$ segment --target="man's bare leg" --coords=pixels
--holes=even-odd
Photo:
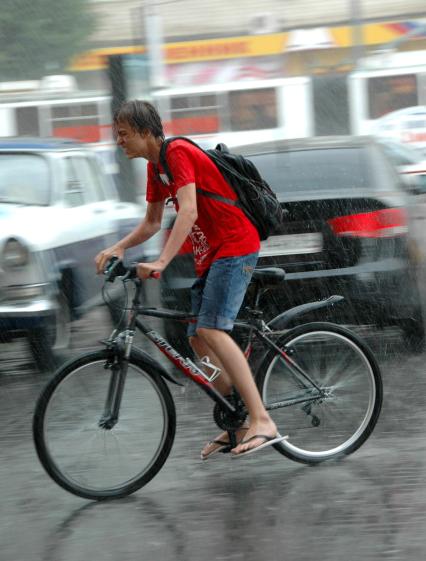
[[[258,434],[274,437],[277,433],[277,427],[267,412],[258,391],[245,356],[233,339],[225,332],[220,330],[207,328],[197,328],[197,336],[208,345],[223,366],[232,383],[240,394],[248,410],[250,418],[250,426],[244,439],[247,440]],[[233,453],[237,454],[258,446],[264,443],[264,439],[254,439],[244,444],[240,444],[233,449]]]
[[[207,356],[214,365],[221,369],[221,374],[213,383],[214,387],[223,395],[229,395],[232,390],[232,384],[231,380],[219,358],[204,340],[197,336],[190,337],[190,342],[191,346],[199,358]],[[219,442],[229,442],[229,437],[228,432],[224,431],[205,445],[201,452],[201,456],[203,459],[211,455],[214,450],[222,446]],[[238,443],[245,435],[248,428],[248,422],[245,422],[241,429],[236,431],[236,438]]]
[[[211,362],[216,366],[221,369],[221,374],[213,383],[214,387],[223,395],[229,395],[232,390],[232,384],[231,380],[219,358],[216,354],[202,338],[195,336],[189,338],[190,344],[197,355],[200,359],[205,356],[208,356]]]

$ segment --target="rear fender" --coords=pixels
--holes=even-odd
[[[333,295],[326,299],[318,301],[306,303],[292,308],[280,314],[271,320],[267,325],[271,330],[282,330],[287,329],[294,320],[305,314],[322,308],[331,307],[345,299],[343,296]]]

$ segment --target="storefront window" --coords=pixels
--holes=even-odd
[[[165,123],[165,126],[167,134],[184,135],[205,134],[219,132],[219,103],[218,98],[215,94],[197,95],[171,97],[170,106],[171,122]]]
[[[276,88],[263,88],[255,90],[245,90],[233,91],[229,93],[230,107],[230,123],[232,131],[256,130],[274,128],[278,126]]]
[[[388,113],[407,107],[418,105],[418,95],[416,75],[412,74],[406,74],[404,75],[375,77],[368,80],[369,112],[370,119],[377,119]]]
[[[77,104],[53,105],[51,109],[51,123],[53,135],[57,137],[70,138],[86,142],[99,142],[101,138],[100,117],[98,105],[95,103],[75,103]]]
[[[26,107],[16,107],[16,118],[17,134],[23,136],[39,136],[40,132],[38,109],[38,106],[30,106]]]

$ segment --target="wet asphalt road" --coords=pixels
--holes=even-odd
[[[404,351],[398,333],[377,334],[367,330],[366,336],[376,352],[382,368],[385,390],[383,412],[373,435],[355,454],[340,462],[313,467],[297,464],[270,450],[236,461],[220,454],[204,463],[199,460],[200,446],[218,432],[212,426],[210,404],[196,387],[171,388],[176,401],[178,420],[176,440],[171,454],[161,472],[145,487],[127,499],[108,503],[93,503],[70,495],[50,480],[38,462],[32,443],[31,422],[35,399],[49,376],[34,372],[24,342],[3,345],[0,366],[0,438],[1,452],[0,475],[0,561],[140,561],[183,561],[220,560],[273,561],[277,560],[310,561],[317,560],[336,561],[381,560],[422,561],[426,555],[426,354],[414,355]],[[101,308],[74,326],[72,355],[95,346],[97,340],[109,332],[109,322]]]

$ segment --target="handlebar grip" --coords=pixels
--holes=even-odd
[[[133,262],[129,267],[125,267],[121,260],[114,256],[109,261],[104,269],[104,273],[107,282],[114,282],[116,277],[122,277],[122,281],[129,279],[137,279],[137,270],[138,262]],[[150,275],[151,278],[158,279],[161,277],[161,273],[158,271],[152,271]]]
[[[137,278],[137,274],[138,262],[132,262],[128,270],[128,273],[127,278]],[[152,271],[150,274],[150,278],[158,279],[161,277],[161,273],[158,271]]]
[[[119,258],[114,255],[109,261],[105,267],[103,272],[106,277],[107,282],[113,282],[117,276],[121,276],[125,274],[127,270],[126,269]]]

